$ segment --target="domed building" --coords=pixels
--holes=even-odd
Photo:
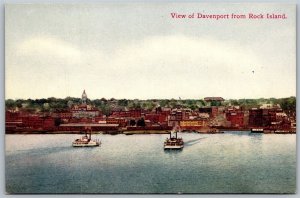
[[[71,109],[72,117],[81,118],[91,118],[96,117],[100,115],[100,110],[95,107],[94,107],[91,105],[87,104],[88,98],[86,93],[85,90],[84,90],[82,94],[81,104],[77,104],[72,106]]]

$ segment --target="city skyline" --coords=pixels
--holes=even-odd
[[[6,5],[5,48],[5,99],[45,98],[54,97],[58,98],[75,97],[80,97],[82,90],[86,89],[89,99],[105,98],[148,99],[198,99],[210,96],[220,96],[226,99],[261,98],[281,98],[296,96],[296,49],[295,6],[291,5],[261,4],[252,4],[248,6],[241,4],[228,5],[224,4],[183,4],[178,3],[166,4],[154,4],[138,3],[134,4],[116,3],[108,4],[75,5]],[[288,18],[284,20],[203,20],[173,19],[169,13],[191,13],[200,11],[206,13],[246,13],[250,12],[261,13],[286,13]]]
[[[176,97],[168,98],[124,98],[126,97],[121,98],[111,97],[107,97],[103,96],[95,98],[90,98],[88,94],[86,95],[88,96],[87,98],[92,101],[95,100],[104,99],[108,100],[112,99],[119,100],[138,100],[142,101],[153,100],[174,100],[178,101],[183,100],[203,100],[207,97],[219,97],[224,98],[225,101],[230,100],[250,100],[269,99],[273,99],[271,98],[277,99],[281,99],[295,97],[296,99],[296,96],[278,97],[269,97],[251,98],[227,98],[220,96],[207,96],[196,98],[186,98],[178,96],[176,99]],[[50,97],[31,98],[33,97],[25,98],[5,98],[5,100],[36,100],[53,98],[60,99],[65,100],[63,99],[72,98],[80,99],[82,97],[80,96],[73,96],[59,97],[49,96]]]

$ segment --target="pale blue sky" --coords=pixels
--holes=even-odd
[[[153,98],[202,98],[208,96],[221,96],[225,98],[236,98],[287,97],[296,95],[296,29],[295,18],[296,10],[294,5],[274,4],[228,4],[170,3],[153,4],[137,3],[130,4],[120,3],[104,3],[100,4],[54,5],[7,5],[5,19],[5,50],[6,66],[5,81],[6,85],[5,98],[38,98],[57,97],[64,98],[68,96],[80,97],[83,89],[86,89],[89,98],[138,98],[142,99]],[[198,13],[215,14],[284,13],[289,17],[285,20],[219,20],[187,19],[172,19],[170,15],[173,11],[182,14]]]

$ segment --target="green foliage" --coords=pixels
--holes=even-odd
[[[199,102],[201,105],[202,106],[206,106],[206,104],[204,100],[199,100]]]
[[[211,104],[211,106],[221,106],[221,102],[219,101],[212,101]]]
[[[278,99],[277,103],[280,104],[280,105],[283,110],[284,111],[288,113],[288,114],[295,113],[296,111],[296,97],[291,97],[287,98]]]
[[[169,106],[169,102],[171,101],[168,100],[160,100],[159,103],[160,106],[163,107],[168,107]]]
[[[17,107],[17,105],[14,100],[10,99],[9,99],[5,101],[6,108],[9,109],[13,109]]]
[[[128,106],[128,100],[124,99],[120,99],[122,100],[118,100],[118,105],[121,106],[125,107]]]
[[[154,110],[157,105],[161,107],[168,107],[175,108],[179,106],[190,109],[195,110],[202,106],[206,106],[206,102],[202,100],[189,99],[183,100],[168,99],[146,100],[132,100],[122,99],[118,100],[114,99],[107,100],[104,98],[100,98],[102,99],[88,100],[88,104],[90,104],[100,109],[106,115],[110,115],[111,113],[112,106],[123,109],[125,108],[130,109],[139,109],[141,108],[149,110]],[[61,110],[70,108],[74,104],[81,104],[81,99],[79,98],[69,97],[62,99],[52,97],[45,99],[46,98],[38,99],[18,99],[16,100],[8,99],[4,102],[7,110],[13,110],[17,108],[29,112],[33,113],[38,112],[52,112],[56,110]],[[258,107],[262,104],[279,104],[284,111],[289,114],[295,114],[296,110],[296,97],[290,97],[288,98],[278,98],[280,99],[273,98],[265,99],[267,98],[251,99],[230,99],[222,103],[216,102],[211,102],[211,106],[218,106],[222,105],[226,106],[233,105],[237,105],[241,106],[243,110],[247,110],[254,107]]]
[[[147,102],[146,109],[151,111],[155,108],[155,104],[151,102],[149,102],[148,104]]]
[[[106,105],[106,101],[104,102],[103,100],[97,99],[92,101],[91,100],[92,105],[96,106],[95,107],[99,108],[104,105]]]
[[[102,105],[101,104],[100,109],[104,115],[108,116],[111,115],[111,107],[108,105]]]

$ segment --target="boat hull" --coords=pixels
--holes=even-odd
[[[80,145],[76,144],[78,145],[71,145],[74,147],[98,147],[100,145]]]
[[[173,146],[169,145],[165,145],[164,148],[166,150],[176,150],[183,149],[184,146],[182,145],[174,145],[176,146],[172,145]]]
[[[74,143],[73,141],[72,146],[75,147],[95,147],[100,146],[100,144],[96,142],[82,143]]]

